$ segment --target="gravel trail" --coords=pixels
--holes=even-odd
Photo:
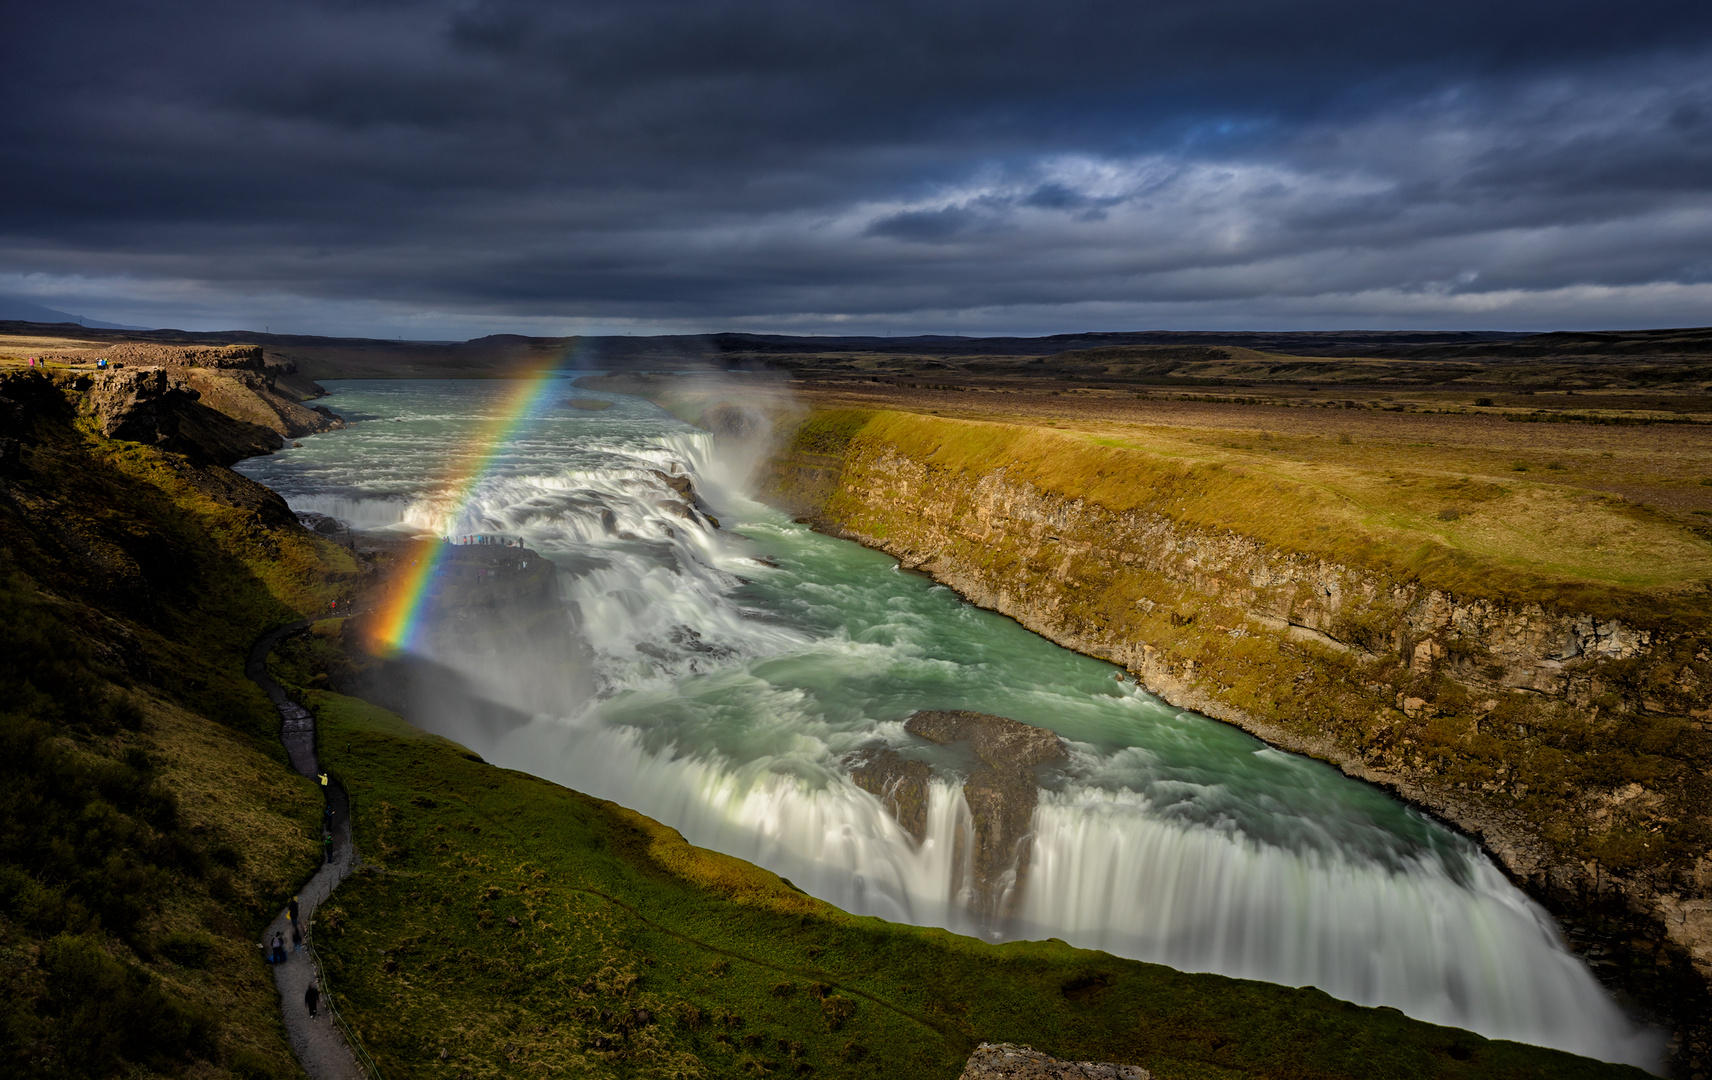
[[[336,1021],[308,940],[301,949],[292,947],[292,918],[283,909],[268,927],[263,940],[264,950],[281,934],[287,949],[287,960],[273,967],[290,1042],[310,1080],[380,1080],[360,1064]],[[283,718],[281,738],[293,768],[305,777],[319,779],[313,715],[291,700],[267,672],[265,664],[269,652],[284,637],[308,626],[308,620],[280,627],[263,636],[252,649],[246,665],[246,675],[266,692]],[[325,862],[298,892],[298,925],[312,928],[314,910],[352,870],[357,861],[350,830],[348,797],[341,785],[323,781],[327,823],[333,839]],[[310,1017],[304,994],[313,982],[322,992],[316,1017]]]

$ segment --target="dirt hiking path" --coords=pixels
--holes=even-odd
[[[348,794],[338,783],[322,782],[325,800],[324,825],[333,838],[324,863],[298,892],[299,909],[296,925],[305,930],[302,948],[292,945],[293,921],[286,910],[279,913],[267,929],[262,943],[265,950],[279,934],[286,942],[287,960],[274,966],[274,977],[281,999],[283,1019],[294,1050],[310,1080],[380,1080],[362,1067],[335,1019],[330,998],[314,959],[309,932],[316,908],[351,871],[357,861],[351,837]],[[313,715],[291,700],[266,671],[266,658],[280,639],[309,625],[307,620],[273,629],[254,644],[246,664],[246,675],[265,691],[282,717],[281,738],[293,769],[308,778],[320,780]],[[309,1016],[304,994],[312,983],[322,991],[316,1017]]]

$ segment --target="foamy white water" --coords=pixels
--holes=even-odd
[[[1419,1018],[1616,1061],[1656,1065],[1656,1040],[1636,1030],[1559,938],[1551,921],[1469,842],[1401,803],[1322,764],[1279,752],[1228,726],[1172,708],[1114,677],[1117,668],[1061,649],[858,546],[818,535],[745,497],[708,437],[639,400],[612,395],[610,410],[554,412],[514,445],[458,515],[431,487],[437,468],[500,399],[493,384],[461,381],[333,383],[335,411],[372,418],[242,467],[300,508],[334,515],[359,528],[410,534],[496,533],[521,538],[557,563],[567,611],[595,651],[595,691],[498,738],[470,730],[464,739],[490,759],[625,804],[678,828],[692,841],[760,863],[845,910],[998,938],[1050,937],[1185,969],[1306,985],[1358,1003],[1391,1005]],[[971,763],[956,750],[928,746],[903,732],[902,720],[920,707],[991,711],[1059,732],[1073,746],[1069,763],[1043,775],[1031,863],[1010,921],[979,925],[953,888],[969,874],[952,863],[970,823],[959,780]],[[849,752],[883,743],[936,764],[926,840],[918,845],[845,771]],[[508,704],[539,700],[526,691],[549,674],[493,656],[438,655]],[[657,473],[689,476],[724,528],[671,507],[679,497]]]

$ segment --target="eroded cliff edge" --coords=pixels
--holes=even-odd
[[[963,440],[968,421],[892,415],[891,424],[823,415],[800,425],[762,469],[762,494],[826,531],[873,546],[1057,643],[1123,665],[1149,690],[1169,702],[1233,723],[1276,745],[1332,762],[1351,775],[1384,785],[1482,840],[1520,885],[1573,921],[1605,925],[1595,956],[1618,947],[1634,981],[1703,987],[1712,973],[1712,858],[1708,857],[1712,697],[1712,635],[1693,598],[1660,605],[1651,619],[1632,596],[1575,606],[1459,593],[1410,575],[1281,549],[1233,531],[1189,525],[1158,508],[1115,509],[1032,482],[1000,454],[977,463],[936,449]],[[1195,485],[1195,466],[1184,466],[1172,484]]]

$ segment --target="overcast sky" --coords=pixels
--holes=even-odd
[[[1162,328],[1626,327],[1712,324],[1712,4],[1704,0],[1293,0],[452,0],[58,2],[9,7],[0,36],[0,293],[124,324],[432,338],[521,333],[707,331],[1024,333]]]

